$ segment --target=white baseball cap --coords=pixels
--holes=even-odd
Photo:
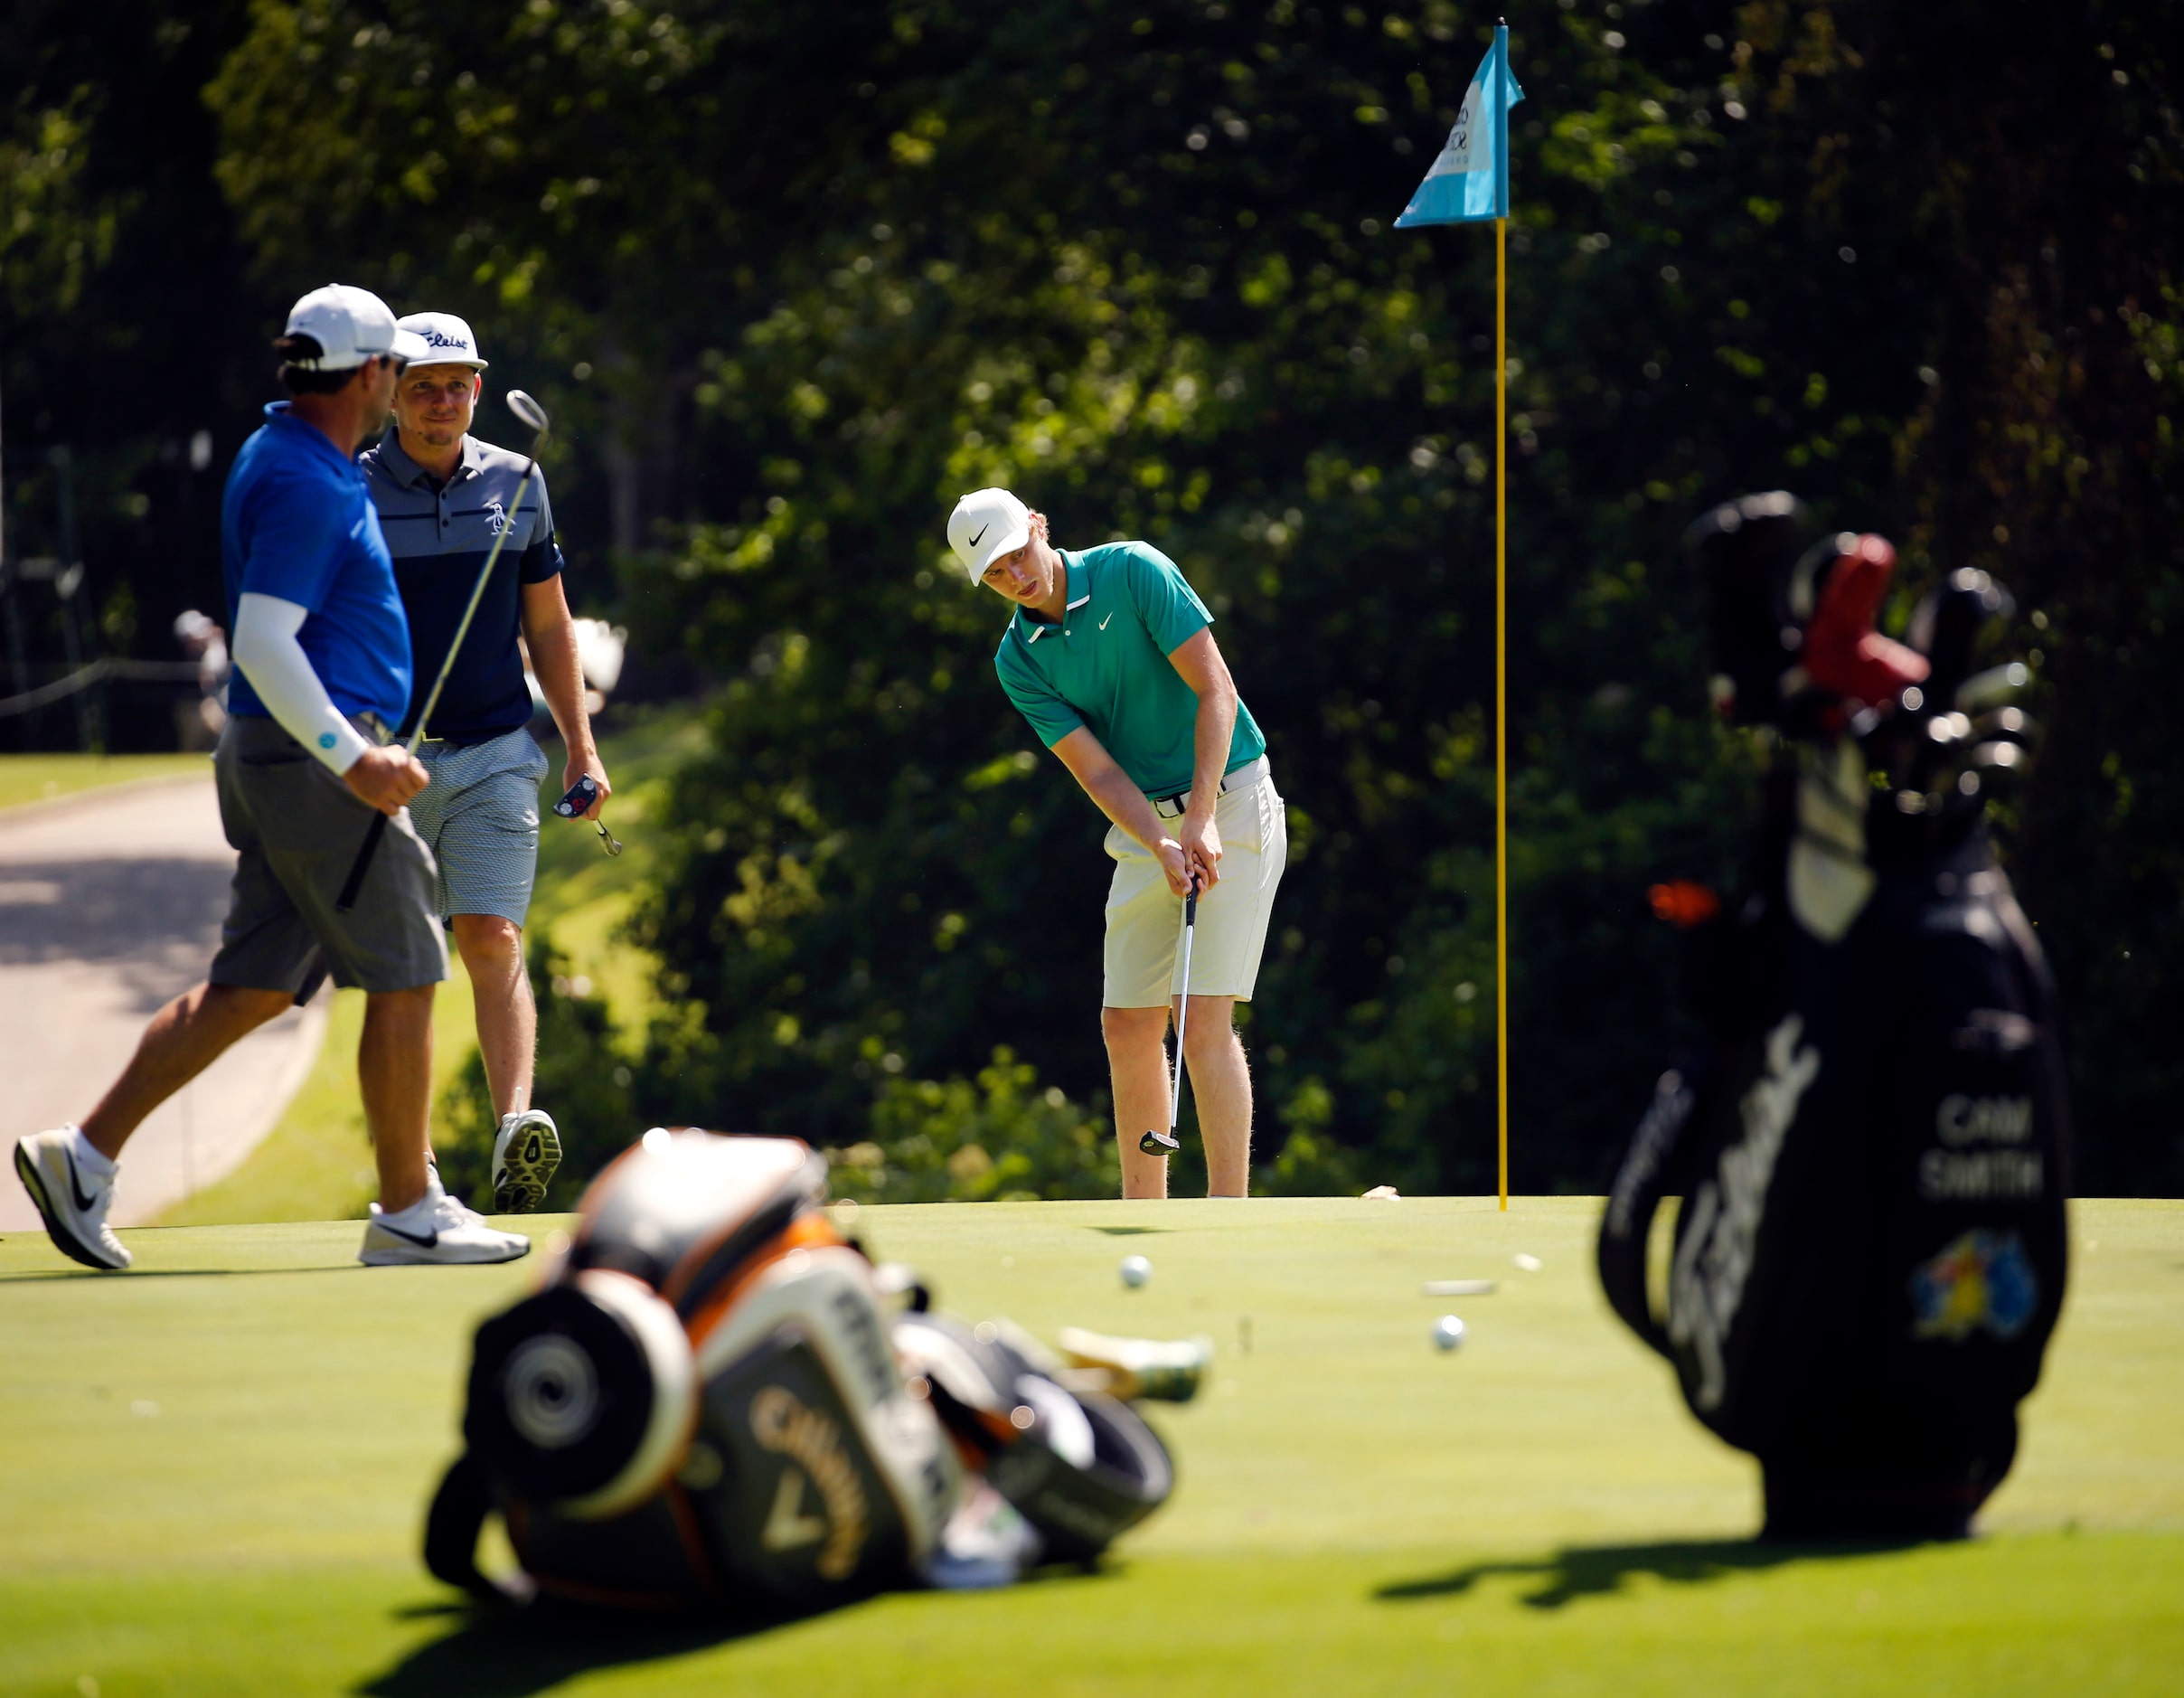
[[[948,521],[947,534],[952,549],[966,569],[974,586],[982,583],[986,570],[996,557],[1021,548],[1030,538],[1030,511],[1023,503],[1006,488],[990,487],[961,496]]]
[[[466,321],[451,314],[421,311],[402,316],[398,322],[398,329],[416,335],[428,345],[428,353],[415,358],[419,363],[466,365],[482,372],[489,363],[479,353],[475,336]]]
[[[284,336],[309,336],[321,349],[315,356],[284,355],[285,363],[300,370],[331,372],[354,369],[372,358],[390,354],[407,361],[427,361],[433,352],[421,338],[400,328],[391,309],[375,295],[358,287],[332,284],[310,292],[297,302],[288,316]]]

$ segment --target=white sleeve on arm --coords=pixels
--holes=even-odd
[[[260,593],[246,592],[240,595],[232,645],[233,660],[274,719],[334,774],[344,774],[371,744],[337,709],[316,675],[297,637],[309,611],[297,603]]]

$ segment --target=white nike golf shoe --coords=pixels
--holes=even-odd
[[[19,1177],[39,1211],[52,1242],[63,1253],[85,1266],[109,1270],[126,1269],[134,1259],[105,1222],[113,1194],[113,1175],[95,1175],[75,1158],[74,1145],[80,1134],[71,1126],[24,1137],[15,1146],[14,1163]]]
[[[496,1212],[510,1214],[532,1212],[539,1208],[561,1159],[561,1146],[557,1127],[550,1115],[536,1108],[503,1117],[496,1134],[492,1156],[491,1179]]]
[[[427,1195],[407,1209],[390,1213],[372,1203],[358,1260],[368,1266],[498,1263],[526,1256],[531,1247],[526,1237],[493,1229],[483,1217],[444,1191],[435,1168],[429,1172]]]

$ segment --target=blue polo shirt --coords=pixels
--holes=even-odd
[[[436,680],[494,541],[509,533],[427,729],[428,735],[466,744],[482,741],[526,725],[533,710],[517,639],[522,627],[522,586],[548,581],[564,570],[541,472],[522,487],[525,457],[465,436],[460,459],[446,483],[438,483],[408,456],[392,428],[362,458],[367,487],[387,538],[416,656],[415,712]]]
[[[1005,691],[1046,746],[1051,747],[1080,726],[1087,727],[1129,778],[1150,798],[1186,793],[1193,783],[1198,698],[1168,658],[1177,647],[1212,623],[1212,617],[1173,562],[1149,543],[1132,540],[1061,554],[1067,572],[1066,609],[1059,622],[1038,619],[1019,607],[995,655],[996,668]],[[1266,741],[1240,698],[1225,773],[1263,755]]]
[[[387,546],[359,468],[322,431],[293,416],[286,401],[266,406],[266,424],[248,439],[231,470],[223,495],[221,525],[223,569],[231,631],[243,592],[268,595],[303,606],[308,612],[297,636],[306,657],[337,709],[348,716],[373,712],[391,727],[398,723],[409,699],[412,678],[410,642]],[[232,715],[270,717],[240,667],[231,677],[227,711]]]

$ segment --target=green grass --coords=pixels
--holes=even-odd
[[[1506,1216],[1473,1200],[939,1205],[866,1211],[858,1226],[877,1252],[918,1263],[956,1312],[1156,1334],[1210,1333],[1222,1354],[1199,1404],[1153,1412],[1179,1458],[1178,1495],[1093,1575],[1064,1574],[992,1596],[899,1596],[740,1638],[685,1623],[474,1619],[423,1574],[413,1553],[424,1498],[453,1448],[469,1330],[527,1284],[527,1269],[357,1270],[353,1224],[135,1231],[137,1275],[75,1274],[36,1238],[0,1241],[0,1691],[29,1694],[207,1693],[1173,1694],[1868,1693],[2004,1694],[2172,1693],[2184,1661],[2184,1204],[2076,1204],[2076,1278],[2016,1472],[1968,1544],[1791,1552],[1746,1542],[1758,1514],[1754,1471],[1682,1414],[1665,1370],[1612,1323],[1588,1270],[1595,1201],[1519,1199]],[[1453,1303],[1419,1297],[1423,1278],[1493,1277],[1498,1293]],[[1427,1330],[1451,1307],[1472,1328],[1461,1352],[1435,1353]],[[1132,1250],[1154,1260],[1152,1284],[1125,1291],[1114,1265]]]
[[[549,928],[572,974],[587,975],[607,1001],[621,1030],[635,1036],[654,1007],[652,957],[619,939],[619,929],[651,875],[655,855],[645,828],[647,808],[657,808],[667,777],[702,736],[701,727],[685,711],[642,714],[604,740],[603,756],[617,790],[606,811],[611,826],[626,845],[621,856],[606,855],[592,828],[546,818],[530,925]],[[356,1081],[354,1059],[362,1020],[362,993],[338,992],[319,1056],[278,1126],[232,1175],[166,1211],[162,1225],[181,1226],[360,1218],[375,1185]],[[460,1074],[475,1048],[472,993],[458,957],[450,950],[450,977],[435,1002],[434,1099]],[[562,792],[558,758],[541,789],[548,804]]]
[[[357,1081],[356,1055],[363,1022],[365,993],[352,989],[337,991],[317,1058],[277,1127],[233,1174],[171,1207],[160,1217],[163,1227],[361,1219],[378,1185]],[[451,948],[448,977],[434,998],[434,1097],[460,1072],[475,1046],[471,985]]]
[[[211,760],[205,753],[173,754],[112,756],[69,754],[0,755],[0,810],[89,789],[149,778],[212,774]]]
[[[654,987],[655,959],[619,936],[630,911],[653,879],[657,862],[655,835],[649,826],[659,816],[668,780],[678,765],[702,748],[703,724],[688,708],[677,708],[634,712],[601,738],[601,753],[616,791],[602,813],[624,851],[617,857],[605,854],[594,827],[547,818],[541,832],[538,879],[529,920],[532,930],[549,930],[556,948],[568,957],[571,974],[588,976],[608,1005],[619,1030],[634,1042],[658,1005]],[[561,794],[561,767],[558,756],[541,792],[546,806]]]

